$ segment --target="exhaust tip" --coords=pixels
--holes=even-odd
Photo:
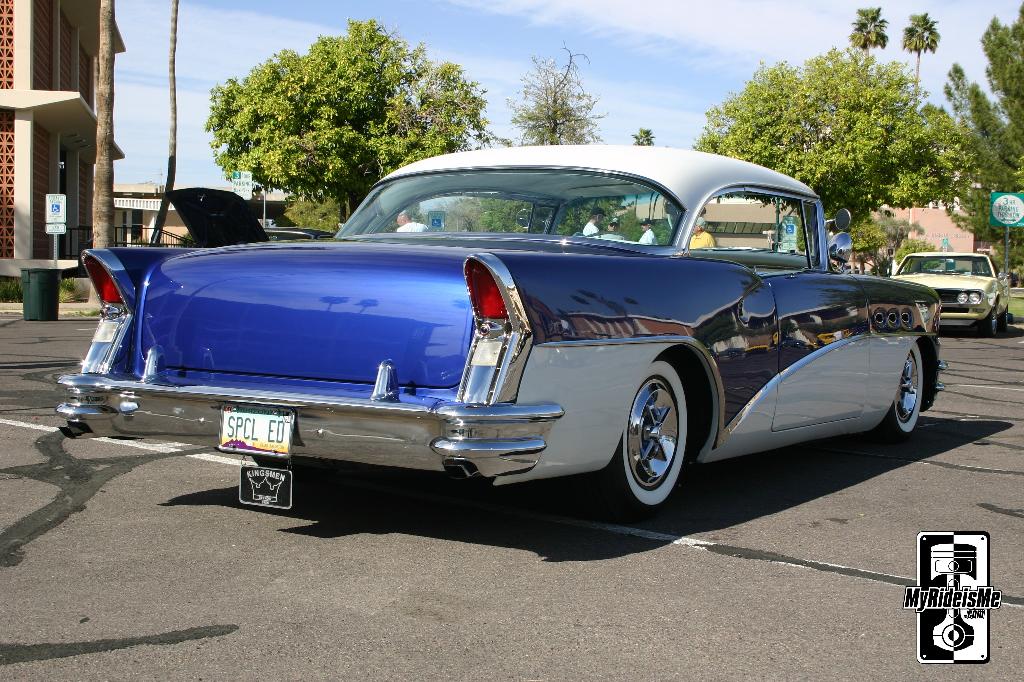
[[[454,479],[466,479],[481,475],[478,469],[474,463],[468,460],[452,458],[444,460],[443,466],[447,474]]]

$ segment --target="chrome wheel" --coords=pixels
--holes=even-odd
[[[630,414],[627,430],[627,456],[631,474],[638,485],[647,490],[656,488],[664,481],[667,473],[671,470],[677,451],[679,421],[676,400],[666,381],[659,377],[651,377],[645,382],[636,395]]]
[[[919,397],[918,393],[919,371],[915,354],[911,353],[906,360],[900,379],[900,383],[895,402],[896,418],[902,423],[908,422],[914,414]]]

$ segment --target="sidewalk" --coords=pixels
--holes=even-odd
[[[65,303],[63,302],[59,304],[59,315],[61,318],[72,317],[98,317],[99,311],[97,305],[86,302],[81,302]],[[19,302],[13,303],[0,302],[0,316],[6,317],[13,315],[21,316],[23,313],[23,304]]]

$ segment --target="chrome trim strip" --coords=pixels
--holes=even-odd
[[[431,448],[437,453],[444,456],[456,456],[465,457],[470,453],[480,456],[490,456],[494,457],[508,455],[533,454],[541,451],[547,446],[542,438],[526,438],[483,440],[454,440],[441,438],[431,442]]]
[[[115,256],[105,249],[83,251],[82,257],[91,256],[108,272],[123,301],[123,305],[103,304],[101,311],[101,320],[98,324],[97,331],[105,323],[118,325],[109,341],[93,341],[82,363],[83,372],[93,374],[106,374],[110,372],[119,350],[123,348],[127,332],[131,328],[136,304],[136,291],[122,263]]]
[[[698,352],[708,378],[714,386],[713,396],[716,404],[712,406],[713,413],[718,415],[708,442],[714,442],[713,447],[717,447],[723,442],[725,400],[724,386],[714,357],[703,343],[691,336],[676,335],[622,338],[591,339],[560,341],[551,341],[537,344],[537,348],[582,347],[652,344],[684,345]]]
[[[525,308],[513,277],[503,262],[491,253],[475,253],[466,259],[478,262],[488,270],[497,285],[509,316],[508,322],[503,327],[496,321],[478,320],[469,352],[457,399],[468,404],[491,404],[515,401],[532,344],[532,334]],[[502,346],[496,365],[478,365],[474,363],[474,357],[482,341],[500,339]]]

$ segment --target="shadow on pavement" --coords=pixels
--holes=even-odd
[[[673,537],[715,531],[783,511],[848,488],[895,469],[930,458],[1010,428],[1008,422],[928,418],[928,424],[949,425],[949,430],[920,429],[909,442],[895,446],[870,442],[864,437],[832,439],[692,468],[667,507],[654,518],[634,527],[653,531],[654,538],[613,535],[586,528],[591,519],[598,518],[583,480],[557,479],[494,488],[483,480],[453,481],[439,474],[357,466],[335,471],[298,469],[295,480],[295,506],[289,511],[250,509],[254,512],[309,522],[281,531],[323,540],[355,534],[403,534],[460,542],[529,550],[548,561],[589,561],[613,558],[650,550],[668,544]],[[207,490],[172,498],[164,506],[239,506],[236,487]],[[569,520],[557,524],[537,517],[563,516]]]

